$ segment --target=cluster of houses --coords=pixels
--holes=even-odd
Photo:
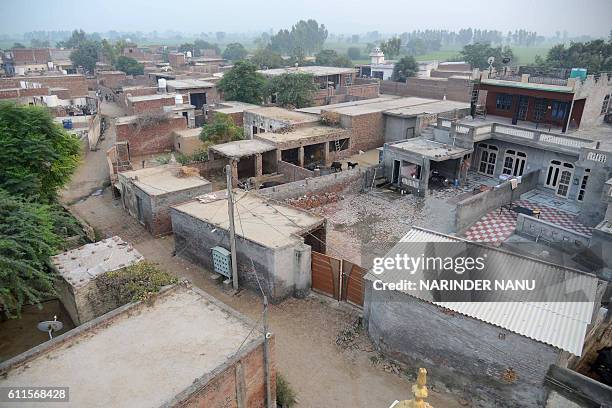
[[[160,50],[130,46],[123,53],[146,63],[146,74],[138,78],[100,68],[94,78],[50,70],[32,77],[20,51],[14,51],[16,77],[0,78],[0,98],[57,109],[57,120],[64,121],[60,107],[93,106],[83,117],[92,150],[100,135],[97,107],[103,95],[110,95],[126,114],[113,119],[117,141],[106,153],[113,192],[125,210],[155,236],[173,234],[177,255],[230,279],[227,266],[231,224],[236,224],[236,260],[240,285],[264,293],[274,302],[307,295],[315,286],[326,251],[326,218],[284,202],[284,198],[354,187],[365,191],[381,188],[425,198],[441,190],[454,192],[452,228],[441,232],[409,227],[400,244],[417,254],[427,242],[460,243],[487,253],[511,273],[515,265],[543,273],[554,283],[559,276],[580,281],[588,300],[571,304],[555,303],[546,309],[526,302],[445,302],[400,291],[374,291],[375,280],[393,281],[397,275],[366,273],[371,265],[357,265],[359,284],[348,296],[362,311],[368,336],[382,352],[401,361],[428,364],[442,378],[456,375],[481,385],[481,392],[494,399],[539,407],[548,397],[543,384],[552,364],[564,367],[580,357],[592,329],[601,322],[600,307],[612,294],[608,287],[612,272],[612,126],[608,124],[612,79],[609,74],[564,79],[521,76],[474,71],[463,63],[423,65],[422,76],[398,85],[387,82],[393,66],[378,49],[372,53],[372,64],[354,69],[316,66],[279,68],[261,72],[268,77],[297,71],[311,74],[319,88],[312,107],[290,110],[270,104],[263,106],[224,100],[216,85],[226,65],[214,55],[194,58],[188,53],[169,53],[167,65],[156,60]],[[54,257],[53,264],[62,279],[62,300],[78,328],[0,365],[0,386],[11,386],[26,382],[49,382],[49,373],[64,386],[73,384],[59,379],[87,377],[75,368],[84,354],[92,357],[106,381],[113,381],[113,372],[129,373],[148,389],[146,405],[221,404],[224,391],[229,400],[254,402],[264,396],[262,341],[257,336],[235,351],[253,323],[196,289],[181,284],[164,290],[152,310],[139,303],[124,306],[111,303],[93,282],[98,276],[143,260],[136,250],[116,236]],[[226,115],[244,131],[244,139],[208,146],[206,160],[180,164],[175,158],[202,150],[201,127],[217,115]],[[111,395],[93,385],[90,392],[74,391],[77,403],[126,401],[134,395],[128,382]],[[235,222],[230,222],[224,172],[228,164],[236,203]],[[518,379],[505,383],[497,382],[510,368]],[[159,367],[146,366],[161,350],[165,353]],[[570,261],[561,264],[548,254],[562,251]],[[338,290],[331,263],[329,268],[332,296]],[[372,166],[359,159],[370,152],[378,159]],[[32,50],[32,65],[45,60]],[[160,375],[172,361],[173,375]],[[164,164],[152,159],[158,156],[170,157]],[[168,356],[168,341],[176,352]],[[68,116],[74,125],[79,115]],[[387,214],[400,220],[403,214]]]

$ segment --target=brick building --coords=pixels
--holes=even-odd
[[[70,404],[79,407],[107,406],[146,407],[215,407],[228,406],[265,407],[266,387],[262,327],[200,290],[183,285],[176,285],[164,289],[149,302],[131,303],[89,322],[5,362],[0,365],[0,386],[5,387],[46,385],[68,387]],[[272,399],[268,406],[275,406],[275,339],[272,335],[269,340],[269,376]]]
[[[126,96],[126,107],[129,115],[134,115],[147,112],[158,112],[163,111],[163,108],[173,106],[176,104],[176,94],[151,94],[153,95],[131,96]]]
[[[25,81],[39,84],[52,88],[64,88],[68,90],[71,98],[85,98],[88,94],[88,85],[84,75],[76,74],[72,74],[70,75],[48,75],[24,77],[0,78],[0,89],[15,88],[21,88],[21,83]]]
[[[212,184],[198,175],[194,175],[193,169],[187,169],[174,162],[165,165],[122,172],[118,173],[118,181],[115,186],[120,193],[123,207],[155,236],[163,235],[172,232],[172,227],[169,212],[169,207],[189,200],[212,191]]]
[[[261,106],[235,101],[225,101],[216,104],[208,110],[212,116],[217,112],[229,115],[233,120],[235,125],[242,127],[244,122],[243,121],[244,111],[258,108]]]
[[[196,110],[199,110],[208,105],[216,103],[219,99],[215,84],[210,82],[199,79],[184,79],[180,80],[168,80],[166,83],[167,91],[170,92],[182,95],[186,103],[194,105]]]
[[[112,89],[116,90],[120,89],[122,85],[126,82],[127,76],[125,72],[121,71],[98,71],[96,74],[98,84]]]
[[[186,59],[184,54],[182,53],[169,53],[168,56],[168,61],[171,67],[176,68],[186,65]]]
[[[174,144],[174,137],[172,133],[175,130],[187,129],[187,121],[183,116],[167,114],[154,114],[156,115],[138,116],[130,116],[117,118],[115,123],[117,142],[127,142],[129,147],[130,155],[135,156],[163,153],[172,151]]]

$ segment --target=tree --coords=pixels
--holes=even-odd
[[[73,30],[71,37],[67,40],[58,42],[57,45],[60,48],[67,48],[71,49],[74,48],[78,48],[79,46],[87,41],[87,36],[85,32],[81,29],[82,30]]]
[[[53,231],[54,226],[48,205],[27,201],[0,188],[0,309],[4,309],[10,316],[18,316],[22,305],[27,302],[34,303],[39,303],[43,298],[54,294],[53,277],[46,265],[49,257],[55,253],[60,241]]]
[[[26,46],[18,42],[15,42],[11,48],[12,49],[25,49],[26,47]]]
[[[567,47],[563,44],[559,44],[552,47],[548,52],[545,61],[540,58],[536,62],[541,68],[548,69],[564,68],[568,69],[577,67],[586,68],[589,73],[596,74],[602,72],[607,72],[612,70],[612,39],[605,41],[600,39],[588,42],[573,42]]]
[[[496,65],[501,64],[504,57],[513,58],[512,50],[507,46],[503,48],[501,46],[497,47],[493,47],[488,43],[476,43],[465,45],[460,53],[460,58],[469,63],[475,68],[485,69],[489,67],[488,61],[489,57],[494,57]]]
[[[314,81],[313,75],[302,73],[295,73],[287,74],[288,73],[273,77],[269,83],[268,91],[270,95],[275,95],[277,104],[285,107],[302,108],[312,106],[314,95],[318,88]]]
[[[405,56],[395,63],[392,75],[392,80],[398,82],[405,82],[408,77],[412,77],[416,75],[418,71],[418,65],[414,57],[410,56]]]
[[[348,57],[352,60],[357,60],[361,59],[361,50],[357,47],[349,47],[347,51],[347,53]]]
[[[37,38],[33,38],[30,42],[31,47],[34,48],[48,48],[50,45],[48,40],[42,40]]]
[[[79,66],[83,67],[87,72],[92,73],[95,71],[96,63],[99,59],[99,54],[101,50],[101,44],[97,42],[87,40],[79,45],[75,50],[70,53],[70,58],[74,66],[78,67]]]
[[[200,138],[204,143],[212,145],[217,144],[240,140],[243,140],[243,128],[235,125],[234,121],[229,115],[221,113],[215,113],[211,122],[204,125],[200,134]]]
[[[238,61],[231,70],[226,73],[218,84],[218,88],[224,93],[225,100],[231,100],[249,103],[258,104],[262,103],[265,95],[266,81],[264,76],[257,72],[257,68],[253,63],[246,61]]]
[[[247,51],[242,44],[238,43],[229,43],[225,49],[222,55],[224,59],[233,61],[237,61],[245,59],[247,55]]]
[[[117,58],[116,69],[124,72],[128,75],[144,75],[144,64],[138,63],[138,61],[132,58],[124,56],[120,56]]]
[[[79,163],[80,142],[76,137],[65,132],[58,124],[54,123],[52,118],[48,111],[41,107],[25,106],[8,103],[1,103],[0,108],[0,187],[12,194],[20,194],[26,197],[45,201],[49,201],[55,198],[57,190],[66,184]]]
[[[399,55],[401,44],[401,40],[398,36],[390,39],[385,42],[381,43],[380,47],[383,52],[387,58],[393,58]]]
[[[204,40],[198,39],[199,40],[195,40],[193,45],[195,49],[195,55],[193,56],[200,56],[201,54],[201,50],[214,50],[216,55],[220,55],[220,49],[218,45],[213,43],[208,42]]]
[[[262,48],[256,50],[253,55],[250,61],[256,65],[260,69],[270,69],[279,68],[283,66],[283,60],[280,54],[273,51],[268,47]]]
[[[315,52],[321,49],[328,35],[328,31],[323,24],[319,25],[316,20],[311,19],[306,21],[300,20],[292,27],[291,31],[284,29],[281,30],[275,35],[270,38],[270,46],[273,51],[294,56],[305,55]]]

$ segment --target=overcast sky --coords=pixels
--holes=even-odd
[[[236,32],[249,32],[290,27],[296,20],[313,18],[327,26],[331,33],[359,33],[376,30],[382,33],[402,32],[430,28],[458,29],[468,27],[495,29],[505,31],[523,28],[547,35],[566,29],[570,35],[606,36],[612,28],[612,0],[523,0],[501,1],[463,0],[311,0],[305,1],[285,0],[55,0],[0,0],[0,33],[7,34],[38,30],[71,30],[79,27],[87,31],[156,31],[174,30],[193,33],[217,31]]]

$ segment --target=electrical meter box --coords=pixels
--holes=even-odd
[[[215,272],[224,276],[230,279],[232,278],[231,252],[224,248],[219,246],[217,246],[212,248],[213,266]]]

